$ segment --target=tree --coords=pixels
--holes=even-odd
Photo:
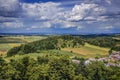
[[[113,51],[112,52],[112,48],[108,51],[109,53],[109,55],[111,55]]]
[[[90,80],[113,80],[109,77],[112,76],[111,72],[112,74],[112,69],[108,67],[107,68],[103,62],[95,61],[96,62],[91,62],[93,63],[89,64],[85,67],[86,77]]]
[[[28,76],[28,80],[49,80],[48,70],[49,66],[48,64],[41,64],[43,65],[38,65],[33,67],[29,67],[27,72],[26,75]]]
[[[11,56],[16,54],[20,51],[20,47],[18,46],[19,47],[15,47],[11,49],[7,52],[7,56]]]
[[[49,72],[49,76],[50,80],[73,80],[74,76],[74,68],[69,59],[65,57],[62,57],[58,58],[52,58],[52,59],[49,63],[49,70],[48,68]]]

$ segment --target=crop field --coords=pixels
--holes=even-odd
[[[79,48],[63,48],[62,51],[67,51],[71,52],[71,51],[77,54],[82,55],[82,56],[87,58],[94,57],[101,57],[109,55],[108,54],[109,49],[107,48],[102,48],[97,46],[91,45],[86,43],[85,46],[83,46]]]

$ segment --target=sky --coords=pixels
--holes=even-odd
[[[50,33],[57,34],[55,33],[69,34],[73,34],[92,33],[120,33],[120,0],[0,0],[0,33]]]

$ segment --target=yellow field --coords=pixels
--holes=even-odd
[[[108,54],[109,49],[107,48],[102,48],[97,46],[91,45],[86,43],[85,46],[80,47],[82,48],[64,48],[61,50],[65,51],[69,51],[70,52],[71,51],[77,54],[83,55],[82,56],[87,58],[92,57],[98,57],[107,56]]]

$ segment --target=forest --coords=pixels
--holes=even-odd
[[[114,66],[106,66],[103,62],[97,61],[93,62],[89,64],[84,64],[84,61],[86,61],[82,58],[79,59],[80,63],[76,63],[72,62],[72,58],[71,60],[68,56],[60,55],[55,56],[53,55],[49,56],[45,55],[47,56],[38,56],[38,58],[36,60],[32,58],[28,57],[25,57],[21,59],[17,60],[11,59],[10,62],[6,62],[1,56],[0,59],[0,80],[120,80],[120,67]]]

